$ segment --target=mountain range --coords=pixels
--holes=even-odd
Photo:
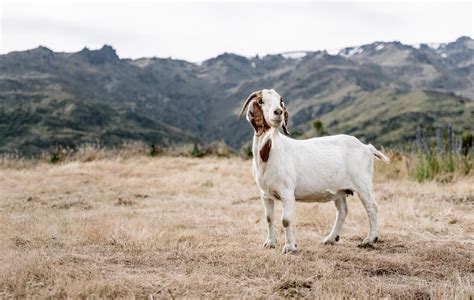
[[[36,155],[57,145],[74,147],[83,143],[100,143],[107,146],[119,145],[128,141],[143,141],[149,144],[169,145],[222,140],[236,150],[251,141],[252,130],[247,122],[236,118],[243,101],[253,91],[265,88],[274,88],[284,98],[290,113],[290,129],[297,138],[313,136],[312,122],[320,119],[329,134],[345,133],[357,136],[365,142],[388,146],[402,145],[414,139],[416,127],[430,129],[451,124],[457,129],[473,129],[474,91],[474,41],[469,37],[461,37],[454,42],[436,45],[427,44],[407,45],[397,42],[380,42],[342,49],[336,53],[324,51],[304,51],[252,57],[226,53],[200,63],[167,58],[120,59],[113,48],[107,45],[98,50],[85,49],[74,53],[54,52],[45,47],[0,55],[0,153],[17,152],[27,155]]]

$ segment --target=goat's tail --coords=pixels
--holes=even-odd
[[[370,144],[368,145],[374,156],[376,157],[385,163],[390,163],[390,159],[381,152],[375,148],[372,144]]]

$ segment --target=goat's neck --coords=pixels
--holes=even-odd
[[[260,151],[269,140],[271,140],[272,147],[274,148],[281,138],[281,134],[278,129],[278,128],[271,127],[268,131],[264,132],[261,136],[254,135],[252,148],[253,156],[254,160],[258,167],[264,163],[260,155]]]

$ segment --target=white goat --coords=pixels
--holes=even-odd
[[[390,160],[373,146],[364,144],[353,136],[343,135],[330,136],[303,140],[294,140],[280,133],[278,129],[281,125],[287,135],[288,113],[281,96],[274,90],[263,90],[252,93],[245,102],[240,113],[240,118],[247,109],[247,119],[255,129],[252,148],[253,153],[252,172],[260,191],[265,210],[268,227],[268,236],[263,246],[267,248],[273,248],[277,245],[274,224],[274,200],[281,200],[283,205],[282,222],[285,229],[286,240],[282,253],[295,253],[297,248],[292,227],[295,200],[303,202],[323,202],[334,201],[337,211],[336,221],[330,233],[323,240],[323,244],[333,244],[339,240],[339,235],[348,211],[346,201],[346,196],[356,191],[367,211],[370,228],[369,233],[360,246],[372,246],[377,240],[376,232],[377,220],[377,207],[372,193],[373,160],[374,156],[386,163]]]

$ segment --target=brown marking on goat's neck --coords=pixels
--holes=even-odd
[[[263,146],[260,151],[260,158],[261,158],[263,162],[267,162],[269,158],[271,146],[272,146],[272,142],[271,139],[268,139]]]

